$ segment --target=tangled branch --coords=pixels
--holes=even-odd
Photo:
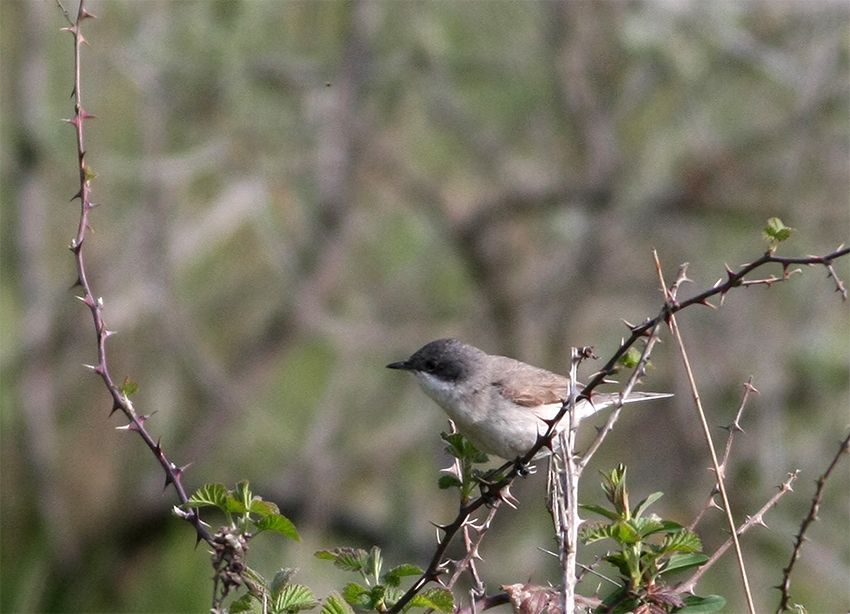
[[[672,300],[666,301],[655,317],[647,319],[639,325],[628,325],[630,333],[601,369],[595,373],[581,391],[575,401],[589,399],[596,388],[605,383],[606,378],[615,373],[620,360],[639,339],[653,337],[653,333],[661,323],[668,323],[673,314],[695,305],[716,307],[708,301],[715,296],[722,299],[735,288],[752,285],[746,276],[757,269],[770,264],[779,264],[782,268],[783,276],[771,279],[771,285],[789,278],[788,268],[795,265],[824,266],[843,299],[847,298],[845,287],[833,268],[834,261],[850,254],[850,248],[842,246],[824,256],[785,257],[777,256],[774,250],[769,250],[760,257],[734,271],[727,266],[725,280],[721,279],[711,287],[684,301]],[[443,534],[439,540],[428,566],[418,579],[388,612],[394,614],[400,612],[426,584],[439,579],[445,568],[444,554],[449,544],[471,515],[489,499],[497,498],[514,480],[520,472],[544,446],[550,446],[558,423],[568,411],[569,402],[565,401],[556,417],[552,420],[546,431],[524,457],[515,462],[502,480],[490,486],[485,494],[460,508],[455,518],[448,525],[438,525]]]

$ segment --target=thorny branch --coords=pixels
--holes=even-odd
[[[446,587],[451,589],[458,580],[463,572],[468,568],[472,579],[473,600],[484,596],[484,585],[475,565],[475,560],[480,560],[479,547],[489,529],[501,502],[497,500],[490,509],[484,521],[479,525],[473,525],[470,521],[463,526],[463,532],[466,554],[457,562],[450,578],[446,583]],[[475,535],[470,534],[474,531]]]
[[[638,339],[646,335],[662,321],[666,321],[670,316],[686,308],[696,304],[713,307],[708,299],[719,295],[721,299],[734,288],[742,286],[747,275],[762,266],[773,263],[780,264],[784,271],[793,264],[822,265],[828,269],[828,277],[833,279],[837,290],[846,301],[847,295],[843,282],[835,274],[832,264],[835,260],[850,254],[850,248],[842,246],[825,256],[787,257],[778,257],[770,250],[755,260],[741,266],[736,273],[726,266],[726,280],[719,280],[710,288],[682,302],[674,301],[663,306],[659,314],[639,325],[629,325],[631,335],[620,346],[605,365],[589,381],[582,394],[582,398],[596,387],[602,383],[605,378],[614,373],[618,361]]]
[[[660,331],[660,320],[648,331],[648,338],[644,346],[638,363],[632,372],[621,394],[620,399],[614,406],[605,423],[598,431],[597,435],[586,451],[581,456],[581,460],[576,464],[579,476],[594,455],[601,446],[607,436],[612,430],[620,415],[624,402],[640,378],[645,375],[647,366],[652,350],[659,339]],[[590,398],[588,390],[590,383],[582,391],[578,398]]]
[[[82,103],[81,70],[81,47],[86,41],[82,33],[82,24],[86,19],[96,17],[86,9],[86,0],[80,1],[76,19],[71,19],[70,15],[57,0],[59,7],[70,25],[61,30],[72,33],[74,44],[74,117],[64,120],[75,128],[79,170],[80,189],[72,199],[80,199],[80,216],[77,232],[69,247],[74,256],[77,274],[74,286],[81,289],[82,295],[76,297],[90,310],[96,334],[97,352],[97,363],[87,366],[102,379],[112,398],[112,407],[110,415],[120,410],[129,422],[119,429],[137,432],[160,464],[165,474],[165,488],[173,484],[180,503],[186,503],[189,498],[181,480],[185,467],[178,466],[166,455],[159,440],[154,440],[144,425],[150,415],[138,415],[127,393],[115,383],[109,370],[107,359],[106,340],[116,332],[107,328],[103,316],[104,304],[102,298],[95,298],[86,270],[84,255],[84,246],[90,226],[89,221],[90,214],[96,205],[91,198],[91,184],[94,174],[87,163],[84,134],[84,121],[94,117],[85,110]],[[204,540],[212,544],[212,538],[195,510],[183,511],[175,507],[175,512],[195,527],[198,541]]]
[[[741,536],[754,526],[758,525],[766,527],[764,516],[768,511],[778,503],[780,498],[792,490],[792,485],[799,475],[798,470],[788,474],[786,480],[778,486],[778,491],[753,515],[748,517],[746,521],[736,529],[736,535]],[[702,565],[686,580],[675,588],[678,593],[692,592],[698,581],[722,556],[734,544],[731,535],[711,556],[708,561]]]
[[[743,384],[744,390],[739,408],[733,421],[729,425],[722,427],[728,431],[728,435],[724,451],[723,457],[719,465],[721,474],[725,475],[732,448],[735,433],[744,431],[740,423],[750,393],[758,393],[758,391],[752,384],[752,376]],[[690,530],[694,531],[706,512],[712,508],[721,509],[715,500],[715,496],[719,493],[716,483],[705,504],[688,527]]]
[[[620,359],[639,339],[649,336],[651,341],[654,329],[669,319],[671,315],[694,305],[713,306],[708,299],[717,296],[723,297],[734,288],[743,286],[749,273],[767,264],[779,264],[785,272],[791,265],[821,265],[827,268],[829,278],[833,279],[837,291],[845,301],[847,297],[845,286],[835,273],[832,265],[835,260],[850,254],[850,248],[842,246],[824,256],[786,257],[777,256],[771,249],[760,257],[734,271],[727,266],[725,281],[719,280],[710,288],[684,301],[665,301],[658,314],[638,325],[628,325],[631,335],[621,343],[619,347],[600,370],[595,373],[575,400],[590,399],[593,391],[605,382],[606,378],[615,373]],[[460,508],[454,520],[448,524],[439,526],[443,533],[426,570],[387,613],[394,614],[399,613],[426,584],[439,578],[445,567],[442,557],[452,539],[463,526],[469,516],[485,503],[485,498],[481,496]],[[519,474],[519,469],[530,461],[542,447],[549,445],[557,423],[568,411],[568,401],[565,401],[558,415],[544,434],[522,459],[518,460],[503,479],[489,488],[489,496],[498,496]],[[769,504],[775,504],[778,495]]]
[[[808,513],[801,523],[800,529],[795,537],[795,542],[788,565],[783,570],[783,578],[781,584],[777,587],[781,592],[780,604],[777,609],[777,614],[789,610],[790,594],[790,584],[791,576],[794,566],[800,555],[803,543],[806,539],[805,535],[809,527],[817,520],[819,508],[822,501],[824,489],[827,481],[843,455],[850,451],[850,432],[840,444],[838,450],[826,470],[817,480],[815,493]]]

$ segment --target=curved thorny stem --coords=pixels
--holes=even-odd
[[[87,162],[84,135],[84,121],[94,117],[83,108],[81,81],[81,46],[87,43],[82,33],[82,23],[87,19],[96,17],[87,10],[85,0],[81,0],[75,19],[59,4],[69,25],[61,30],[72,33],[74,44],[74,83],[73,87],[74,117],[64,120],[75,128],[79,172],[80,189],[72,199],[80,199],[80,217],[77,231],[69,246],[74,256],[77,274],[74,287],[80,287],[81,295],[76,297],[90,310],[96,335],[97,353],[97,363],[86,366],[102,379],[112,399],[112,407],[110,415],[119,410],[129,422],[119,429],[137,432],[154,455],[165,473],[165,486],[173,485],[181,504],[188,502],[188,495],[181,481],[182,475],[186,467],[180,467],[167,456],[159,441],[154,439],[144,425],[150,415],[138,415],[126,391],[115,383],[109,369],[107,358],[106,342],[115,332],[107,328],[103,317],[104,303],[102,297],[95,298],[86,270],[84,254],[84,246],[90,226],[89,217],[95,206],[91,197],[91,184],[94,174]],[[203,540],[211,543],[212,538],[200,519],[196,510],[185,511],[175,508],[176,512],[195,527],[198,541]]]

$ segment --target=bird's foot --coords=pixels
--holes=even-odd
[[[526,463],[522,462],[522,460],[518,458],[515,462],[514,465],[517,475],[524,478],[526,476],[535,474],[537,470],[536,466],[530,463]]]

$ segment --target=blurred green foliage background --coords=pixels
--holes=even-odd
[[[420,2],[144,1],[92,1],[83,54],[83,105],[98,118],[87,123],[88,160],[95,172],[93,230],[86,251],[94,292],[104,297],[112,374],[141,384],[135,403],[175,460],[192,463],[186,486],[246,479],[296,522],[304,542],[264,539],[252,552],[254,566],[270,574],[279,566],[300,566],[299,579],[323,595],[347,579],[311,553],[326,546],[379,544],[390,562],[426,563],[434,542],[432,522],[448,520],[457,504],[435,485],[439,469],[449,464],[438,437],[446,419],[409,379],[382,368],[432,339],[451,334],[488,350],[564,372],[570,345],[591,345],[607,357],[625,332],[621,322],[655,314],[661,302],[649,249],[657,247],[669,279],[688,260],[695,293],[766,248],[759,231],[774,214],[797,230],[781,254],[826,253],[848,238],[848,40],[850,16],[843,2]],[[94,336],[87,311],[72,298],[73,262],[66,248],[78,220],[73,130],[58,120],[71,115],[72,46],[59,8],[45,0],[0,3],[2,138],[0,325],[2,509],[2,612],[189,612],[209,608],[211,569],[189,526],[169,515],[175,499],[153,458],[134,436],[120,431],[102,383],[79,365],[95,360]],[[756,601],[763,612],[776,606],[777,584],[814,486],[848,424],[848,311],[819,267],[776,286],[734,291],[719,311],[688,309],[680,318],[711,421],[729,423],[749,374],[761,392],[748,406],[728,477],[735,514],[742,519],[768,499],[789,470],[803,471],[796,488],[744,542]],[[712,485],[709,462],[672,342],[657,348],[646,389],[676,392],[674,399],[629,410],[595,461],[599,470],[624,461],[635,498],[663,490],[656,512],[686,523],[699,511]],[[491,591],[501,583],[557,581],[558,563],[539,549],[552,547],[541,471],[513,489],[521,508],[501,511],[484,545],[482,569]],[[846,461],[831,483],[792,585],[794,598],[813,612],[847,611],[849,481]],[[698,587],[727,596],[731,613],[744,607],[730,555]],[[726,538],[721,515],[713,512],[699,530],[709,551]],[[582,489],[586,501],[602,498],[591,472]],[[846,281],[850,272],[846,258],[836,268]]]

